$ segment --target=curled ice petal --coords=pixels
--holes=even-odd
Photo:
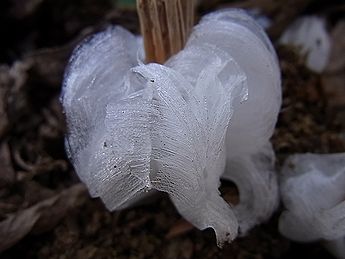
[[[167,67],[152,64],[139,68],[142,74],[145,74],[147,78],[153,78],[152,85],[156,85],[155,106],[155,116],[152,140],[153,146],[153,155],[152,160],[156,166],[150,177],[154,188],[168,193],[180,213],[188,220],[200,229],[211,227],[215,230],[218,244],[233,240],[237,234],[237,221],[229,205],[221,198],[218,190],[220,175],[224,172],[225,162],[225,149],[224,144],[226,132],[232,113],[232,103],[234,98],[241,98],[240,94],[243,90],[246,77],[233,60],[229,57],[223,60],[224,56],[210,55],[210,49],[189,46],[174,58],[174,66],[180,63],[187,55],[193,60],[203,57],[202,53],[209,56],[209,63],[204,63],[203,69],[199,70],[195,85],[191,85],[182,75]],[[227,73],[226,81],[221,81],[221,73]]]
[[[61,100],[66,114],[68,129],[68,134],[66,138],[66,149],[80,178],[87,186],[92,196],[101,197],[109,209],[114,209],[144,190],[149,187],[149,179],[151,147],[149,123],[150,96],[145,96],[142,84],[127,83],[130,76],[129,69],[136,64],[136,54],[138,50],[137,42],[134,36],[120,27],[113,27],[88,39],[79,47],[75,50],[66,73]]]
[[[280,217],[279,225],[279,229],[282,234],[290,239],[303,242],[310,242],[320,240],[326,240],[329,248],[333,247],[337,252],[339,247],[344,247],[343,241],[345,234],[345,153],[340,154],[330,154],[326,155],[310,154],[300,154],[292,156],[285,162],[282,172],[281,183],[281,193],[284,205],[286,209]],[[345,258],[341,256],[338,258]]]
[[[254,225],[268,219],[277,206],[278,202],[278,190],[274,167],[274,153],[269,141],[274,129],[281,103],[281,89],[279,68],[277,58],[273,47],[262,28],[250,17],[244,12],[240,10],[223,10],[206,16],[195,29],[187,43],[187,47],[191,45],[208,44],[217,48],[233,58],[244,72],[247,78],[248,93],[246,102],[242,104],[241,100],[234,100],[234,113],[227,134],[226,144],[227,152],[227,169],[222,177],[233,181],[238,185],[240,196],[240,204],[235,208],[240,224],[240,230],[243,235]]]
[[[274,154],[270,143],[267,143],[267,145],[257,152],[238,156],[234,155],[229,158],[227,162],[227,173],[223,176],[225,179],[229,179],[236,183],[240,196],[240,202],[234,209],[240,225],[240,234],[244,235],[254,226],[268,219],[276,208],[278,204],[279,195],[275,169],[274,166]]]

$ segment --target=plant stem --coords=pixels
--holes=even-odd
[[[194,4],[195,0],[137,0],[137,9],[139,17],[142,35],[144,40],[144,44],[146,56],[146,62],[151,62],[164,63],[168,58],[182,49],[191,31],[194,21]]]

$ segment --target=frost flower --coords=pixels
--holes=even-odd
[[[298,19],[289,26],[283,34],[280,39],[280,43],[288,45],[292,45],[298,48],[301,55],[306,57],[306,64],[308,68],[316,72],[322,72],[325,68],[328,62],[330,56],[331,46],[331,40],[326,28],[326,23],[325,19],[320,17],[314,16],[303,16]]]
[[[274,157],[268,141],[274,127],[280,104],[280,75],[274,51],[262,29],[246,14],[238,10],[227,10],[208,15],[195,28],[184,49],[174,56],[163,65],[155,64],[144,64],[136,59],[142,48],[142,44],[132,34],[120,27],[112,27],[90,38],[75,50],[66,73],[61,100],[66,114],[68,129],[66,140],[67,152],[80,178],[87,186],[93,197],[100,197],[110,210],[126,207],[154,190],[167,192],[179,213],[199,229],[211,228],[215,230],[218,244],[234,239],[238,231],[238,216],[243,221],[247,218],[257,223],[263,218],[268,217],[275,207],[277,199],[276,182],[270,165]],[[228,162],[237,162],[240,168],[231,166],[225,176],[239,184],[241,199],[238,212],[234,211],[221,197],[218,190],[220,179]],[[245,193],[253,186],[256,179],[260,181],[261,198],[247,199],[253,195]]]
[[[345,258],[345,157],[345,153],[339,154],[329,154],[325,155],[311,154],[301,154],[292,156],[286,161],[282,171],[281,186],[281,194],[286,211],[281,215],[279,223],[279,229],[282,234],[288,238],[296,241],[305,242],[311,242],[321,240],[325,241],[326,246],[337,258]]]

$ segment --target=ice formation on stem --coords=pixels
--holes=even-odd
[[[194,30],[184,49],[171,58],[165,65],[139,63],[136,58],[142,47],[133,35],[119,27],[113,27],[92,37],[80,46],[73,54],[66,75],[61,99],[66,115],[68,130],[66,141],[66,149],[78,175],[88,187],[92,196],[100,197],[110,210],[119,209],[144,196],[151,190],[167,192],[180,214],[199,229],[210,227],[215,230],[219,245],[236,237],[238,229],[238,221],[233,210],[220,196],[218,189],[226,163],[238,163],[240,168],[230,168],[224,176],[239,184],[241,200],[237,214],[242,225],[246,228],[269,216],[276,204],[277,196],[275,177],[271,171],[271,161],[274,156],[268,141],[275,123],[280,104],[280,75],[274,51],[262,29],[246,14],[238,10],[226,10],[206,16]],[[258,193],[246,195],[246,191]]]
[[[302,242],[311,242],[320,240],[324,240],[327,248],[338,258],[345,258],[345,153],[339,154],[329,154],[325,155],[311,154],[298,154],[288,158],[283,167],[281,181],[281,193],[284,205],[286,209],[280,217],[279,226],[280,232],[289,239]]]

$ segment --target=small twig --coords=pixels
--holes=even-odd
[[[168,58],[182,49],[189,35],[194,22],[194,4],[195,0],[137,0],[137,8],[140,21],[141,30],[143,37],[146,56],[146,62],[151,62],[164,63]]]

